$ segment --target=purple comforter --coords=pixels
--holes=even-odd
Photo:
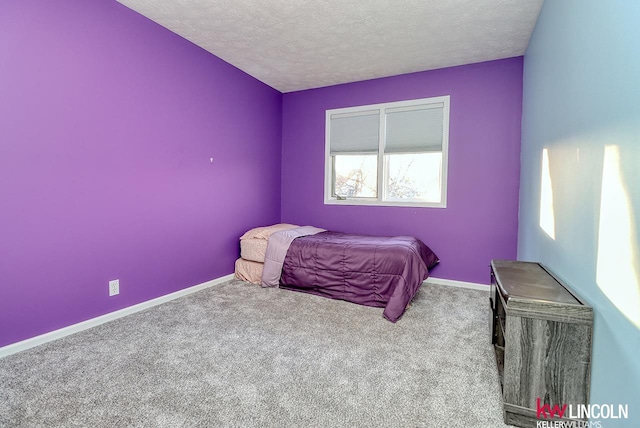
[[[378,237],[354,235],[335,232],[322,232],[315,235],[297,238],[291,244],[285,258],[280,281],[280,287],[374,307],[386,307],[382,315],[391,322],[396,322],[402,315],[424,280],[428,277],[429,269],[439,262],[438,258],[424,243],[414,237]]]

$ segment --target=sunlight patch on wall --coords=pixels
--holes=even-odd
[[[553,198],[553,189],[550,171],[548,149],[544,147],[542,154],[541,186],[540,207],[540,220],[539,224],[542,229],[551,239],[555,240],[555,218]]]
[[[632,210],[620,168],[620,151],[618,146],[610,145],[605,147],[602,182],[597,261],[597,271],[596,280],[599,287],[609,299],[625,316],[640,328],[640,283],[636,269],[637,247],[632,219]]]

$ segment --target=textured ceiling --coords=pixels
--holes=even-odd
[[[265,83],[283,92],[298,90],[523,55],[539,13],[543,0],[177,0],[116,0],[198,45]]]

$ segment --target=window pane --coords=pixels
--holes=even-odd
[[[395,154],[385,155],[385,159],[388,168],[387,187],[387,200],[398,200],[417,199],[429,202],[440,203],[441,195],[441,182],[442,152],[428,152],[430,153],[406,154]]]
[[[334,156],[334,170],[335,184],[334,182],[335,195],[343,197],[371,197],[375,198],[377,195],[377,154],[369,155],[338,155]]]

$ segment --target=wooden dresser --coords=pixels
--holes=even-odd
[[[538,411],[538,398],[541,406],[568,405],[589,404],[589,396],[593,316],[592,309],[569,291],[567,287],[539,263],[493,260],[491,264],[491,292],[490,297],[492,342],[494,346],[502,390],[505,423],[525,427],[536,427],[538,420],[556,421],[571,420],[567,411],[561,420],[557,414],[552,420],[548,412],[546,420]]]

